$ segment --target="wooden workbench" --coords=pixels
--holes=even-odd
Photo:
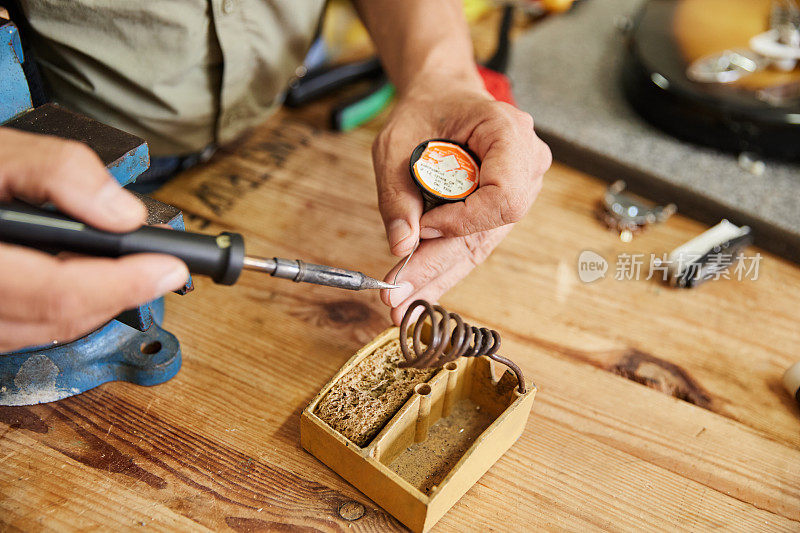
[[[765,253],[756,281],[721,280],[690,291],[671,290],[657,281],[616,281],[614,263],[618,253],[662,253],[704,230],[704,226],[678,216],[625,244],[599,224],[593,214],[605,184],[555,163],[534,208],[487,261],[441,300],[444,305],[473,321],[502,331],[505,354],[515,360],[540,389],[526,430],[518,442],[439,522],[436,531],[564,529],[800,529],[800,410],[779,383],[783,370],[799,358],[800,268]],[[187,296],[168,295],[166,327],[182,341],[184,367],[172,381],[152,388],[112,382],[80,396],[44,406],[0,408],[0,530],[137,528],[254,531],[283,530],[400,530],[400,524],[299,447],[299,412],[358,347],[389,325],[387,309],[374,293],[346,293],[246,273],[234,288],[195,278],[196,290]],[[392,266],[376,205],[370,151],[374,126],[341,136],[324,130],[325,103],[299,114],[282,111],[241,146],[182,176],[156,196],[184,210],[190,229],[214,232],[229,230],[245,233],[250,251],[352,267],[380,277]],[[583,249],[592,249],[612,261],[605,279],[586,285],[577,278],[577,257]],[[351,522],[340,517],[340,505],[354,501],[366,507],[364,516]]]

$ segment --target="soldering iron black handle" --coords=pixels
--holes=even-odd
[[[208,275],[217,283],[228,285],[235,283],[243,267],[245,253],[243,237],[239,234],[226,232],[216,236],[145,226],[129,233],[115,233],[98,230],[58,213],[33,207],[18,202],[0,203],[0,241],[30,247],[49,252],[59,252],[64,251],[103,257],[117,257],[137,253],[162,253],[174,256],[184,261],[192,274]]]

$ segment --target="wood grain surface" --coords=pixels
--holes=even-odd
[[[719,280],[690,291],[673,290],[655,281],[615,281],[613,261],[617,253],[664,253],[705,228],[678,215],[625,244],[598,223],[593,213],[605,185],[557,163],[547,174],[544,188],[531,213],[486,261],[441,301],[473,323],[489,325],[504,334],[504,354],[514,359],[540,389],[528,426],[519,441],[438,523],[436,531],[523,531],[532,529],[752,529],[798,531],[800,521],[800,410],[780,385],[781,372],[800,356],[796,305],[800,298],[800,269],[764,252],[757,281]],[[0,530],[121,529],[384,531],[402,529],[400,524],[299,447],[299,412],[359,347],[390,324],[376,293],[348,293],[245,273],[238,284],[228,288],[197,277],[195,291],[187,296],[168,295],[166,327],[181,339],[184,359],[182,371],[170,382],[150,388],[112,382],[75,398],[41,406],[0,408]],[[373,127],[342,135],[324,131],[325,104],[294,114],[282,111],[241,145],[169,184],[156,197],[183,209],[190,229],[212,232],[231,230],[245,233],[250,252],[349,266],[380,277],[392,264],[376,206],[370,154]],[[605,279],[586,285],[577,278],[577,256],[584,249],[594,250],[613,262]],[[340,518],[339,507],[354,501],[367,509],[355,522]]]
[[[515,360],[539,389],[528,425],[520,440],[439,522],[433,531],[627,530],[728,529],[797,531],[800,527],[800,409],[779,383],[783,370],[800,358],[797,304],[800,299],[800,268],[764,252],[757,281],[719,280],[690,291],[673,290],[656,281],[616,281],[613,265],[619,253],[663,254],[706,228],[679,215],[624,244],[596,220],[594,213],[605,183],[555,163],[535,206],[488,260],[441,300],[471,323],[487,325],[503,333],[504,354]],[[112,382],[79,396],[48,405],[0,408],[0,531],[63,530],[381,531],[404,530],[397,521],[299,447],[299,413],[354,352],[389,325],[388,312],[375,293],[353,293],[288,282],[245,272],[237,286],[226,287],[195,277],[196,291],[185,296],[168,295],[165,327],[180,339],[184,356],[181,372],[167,383],[151,388]],[[289,257],[353,268],[380,277],[392,266],[377,206],[369,146],[380,122],[344,135],[325,130],[330,100],[297,112],[282,111],[240,145],[217,154],[209,164],[186,173],[158,192],[157,198],[181,208],[191,231],[241,231],[251,253]],[[604,279],[587,285],[577,279],[577,255],[590,248],[612,262]],[[483,56],[493,47],[495,16],[473,35]]]

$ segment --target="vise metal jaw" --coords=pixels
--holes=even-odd
[[[178,339],[160,326],[164,315],[164,302],[161,298],[124,312],[95,331],[73,342],[30,347],[17,352],[0,354],[0,405],[30,405],[58,400],[86,391],[106,382],[121,380],[143,385],[154,385],[170,380],[181,367],[181,352]],[[56,105],[48,104],[33,108],[27,82],[22,68],[23,54],[18,32],[13,23],[0,19],[0,125],[34,133],[53,135],[86,143],[97,152],[113,177],[123,186],[132,182],[149,167],[149,149],[142,139]],[[165,223],[180,231],[185,229],[181,210],[147,197],[140,196],[148,209],[148,224]],[[190,278],[179,293],[184,294],[193,288]]]

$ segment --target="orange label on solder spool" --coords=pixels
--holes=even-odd
[[[453,143],[438,141],[429,141],[419,158],[412,166],[417,182],[431,193],[439,197],[455,200],[459,200],[467,197],[479,187],[479,165],[470,154],[461,147]]]

